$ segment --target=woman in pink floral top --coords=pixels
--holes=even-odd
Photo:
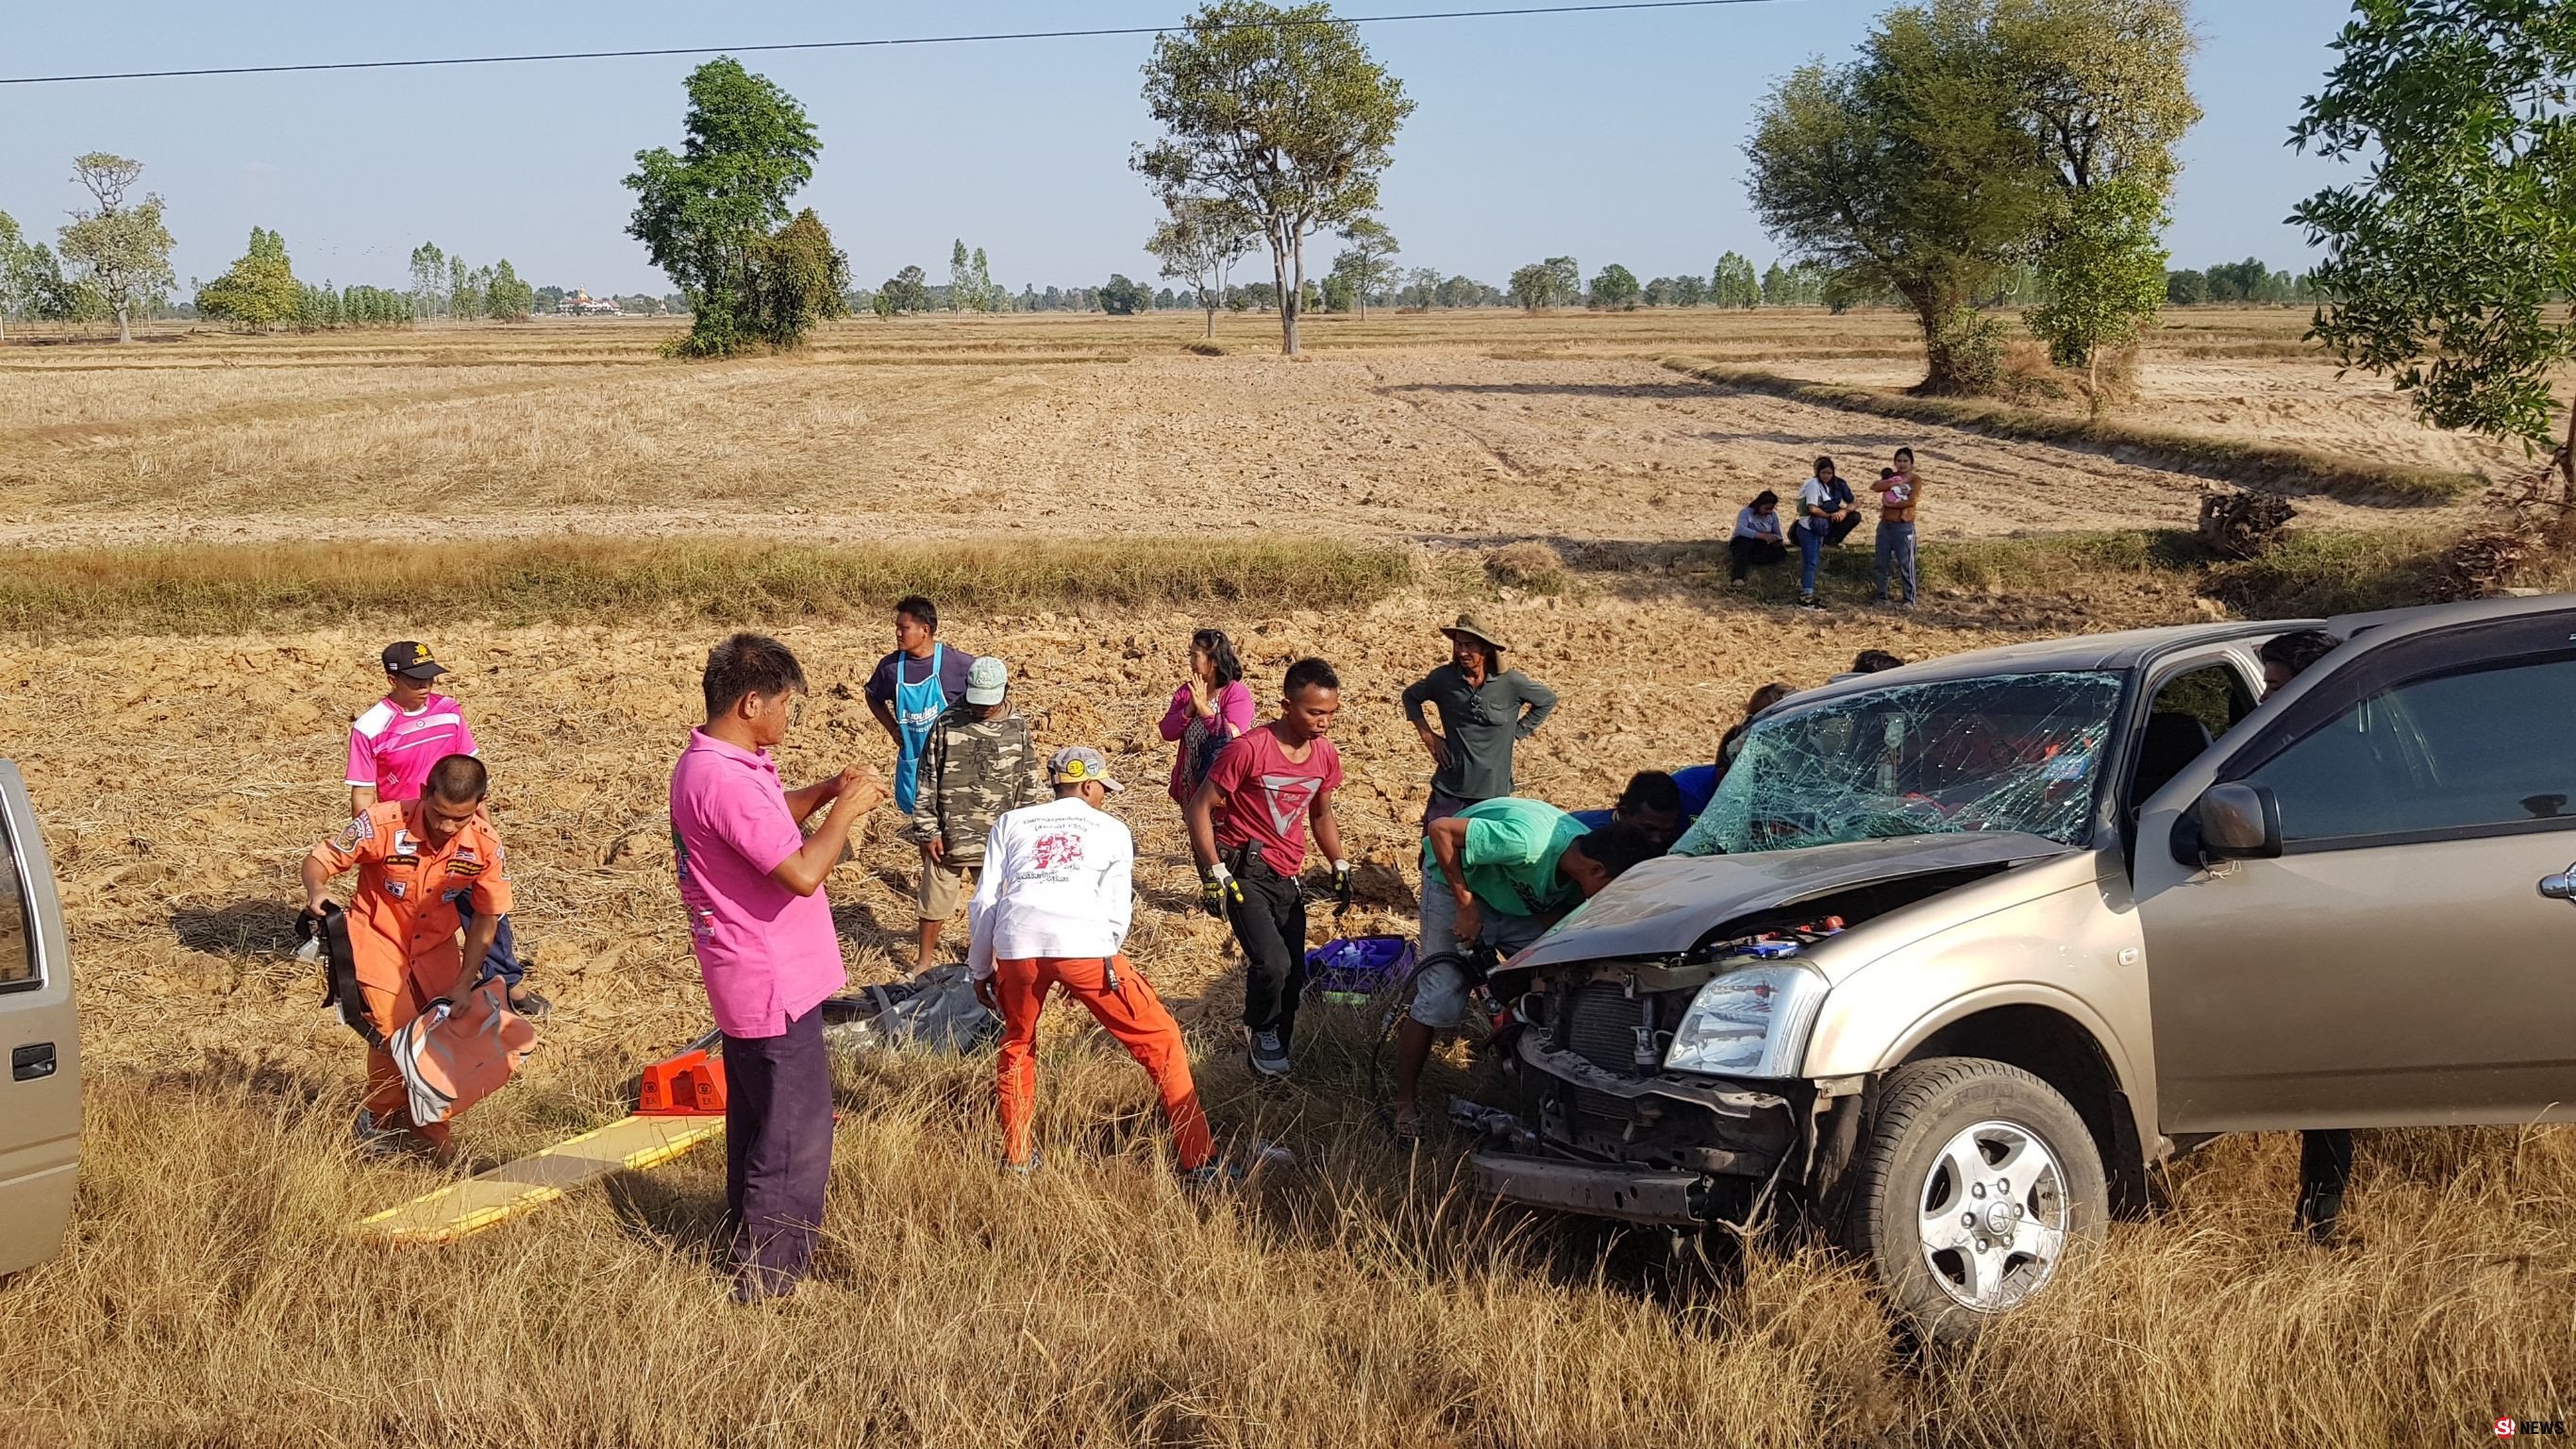
[[[1190,655],[1191,677],[1175,691],[1168,709],[1159,726],[1162,738],[1179,744],[1170,778],[1169,792],[1173,801],[1186,804],[1226,743],[1248,731],[1256,721],[1255,704],[1249,687],[1242,682],[1242,668],[1227,635],[1216,629],[1200,629],[1193,635]]]

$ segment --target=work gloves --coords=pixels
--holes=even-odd
[[[1245,898],[1240,884],[1223,865],[1217,865],[1202,876],[1201,904],[1209,916],[1225,919],[1230,905],[1241,905]]]

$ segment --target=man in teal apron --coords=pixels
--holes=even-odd
[[[896,604],[894,626],[896,649],[879,661],[864,691],[872,714],[897,745],[898,757],[894,774],[895,804],[908,815],[914,811],[917,765],[931,729],[952,700],[962,697],[975,657],[962,651],[950,651],[937,641],[937,609],[926,597],[908,596]]]

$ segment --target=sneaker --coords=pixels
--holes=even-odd
[[[999,1169],[1006,1175],[1025,1180],[1032,1176],[1044,1166],[1043,1153],[1033,1150],[1029,1159],[1021,1163],[1003,1162]]]
[[[1798,601],[1798,607],[1811,610],[1821,610],[1825,607],[1817,595],[1813,594],[1803,594]]]
[[[552,1006],[550,1000],[532,989],[523,989],[509,995],[509,1004],[512,1010],[521,1016],[532,1021],[545,1019],[551,1014]]]
[[[1235,1186],[1244,1179],[1243,1169],[1221,1160],[1212,1160],[1196,1168],[1185,1170],[1178,1174],[1179,1183],[1185,1190],[1206,1191]]]
[[[1251,1068],[1258,1075],[1275,1078],[1287,1075],[1291,1066],[1286,1047],[1276,1031],[1254,1032],[1249,1048],[1248,1057]]]

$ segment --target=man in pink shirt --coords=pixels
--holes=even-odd
[[[349,786],[352,817],[363,818],[377,802],[406,803],[419,799],[431,767],[448,755],[479,757],[479,747],[457,701],[433,690],[433,682],[448,672],[419,641],[398,641],[381,651],[387,686],[386,695],[352,722],[344,782]],[[510,921],[503,917],[476,980],[503,979],[513,1009],[534,1020],[549,1016],[552,1003],[524,985],[524,966],[517,954]],[[460,915],[471,926],[471,904],[459,898]]]
[[[727,1217],[736,1301],[754,1302],[790,1294],[810,1264],[821,1220],[832,1145],[832,1104],[820,1006],[847,983],[824,882],[862,815],[890,795],[872,767],[856,766],[794,792],[785,792],[769,751],[786,737],[808,686],[793,653],[776,640],[744,632],[711,650],[702,680],[707,722],[693,732],[671,779],[670,806],[677,880],[714,1019],[723,1036],[727,1087]],[[800,823],[828,803],[831,809],[809,839]]]

